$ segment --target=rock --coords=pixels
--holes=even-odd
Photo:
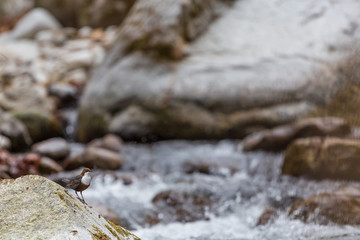
[[[71,195],[61,186],[41,176],[26,176],[13,180],[2,180],[0,183],[0,194],[2,197],[0,200],[0,218],[7,223],[0,226],[1,237],[5,239],[21,239],[25,237],[44,239],[76,239],[108,239],[129,239],[139,239],[134,235],[119,226],[107,221],[94,210],[81,202]],[[41,225],[41,231],[38,230]]]
[[[71,85],[62,83],[55,83],[49,87],[49,94],[58,98],[62,103],[62,105],[66,104],[66,102],[72,101],[76,99],[78,94],[78,89],[75,87]]]
[[[70,151],[69,145],[68,144],[64,139],[60,138],[52,138],[36,144],[32,146],[32,151],[33,151],[39,154],[56,160],[60,160],[64,159],[69,155]]]
[[[79,125],[78,140],[89,141],[107,133],[114,120],[131,107],[136,106],[140,108],[143,114],[160,122],[165,114],[167,125],[176,126],[180,121],[175,117],[167,117],[171,111],[172,116],[180,116],[180,109],[184,112],[188,110],[187,119],[179,129],[189,129],[197,131],[187,131],[187,138],[225,138],[234,135],[238,138],[242,135],[233,133],[241,131],[244,135],[276,126],[275,121],[261,121],[246,125],[236,124],[245,115],[239,113],[276,108],[280,105],[311,106],[313,111],[292,112],[292,121],[313,114],[317,107],[326,105],[335,93],[342,90],[343,82],[338,77],[341,72],[336,66],[352,52],[353,42],[357,42],[360,37],[358,31],[352,30],[351,26],[360,25],[359,10],[354,10],[355,1],[337,3],[331,10],[327,7],[331,0],[318,1],[312,0],[303,1],[295,8],[288,2],[257,0],[246,3],[236,0],[230,8],[218,8],[221,15],[205,30],[204,26],[199,27],[198,39],[190,41],[178,32],[178,26],[183,26],[177,15],[194,5],[195,1],[187,1],[183,9],[179,10],[182,1],[153,5],[156,1],[137,1],[121,26],[119,36],[100,67],[96,69],[82,96],[79,111]],[[207,13],[212,11],[208,1],[201,1],[198,19],[207,19]],[[161,133],[168,138],[182,138],[186,135],[173,130],[168,133]],[[121,127],[121,122],[117,121],[117,132],[125,131],[125,127]],[[195,121],[200,116],[207,121],[202,125]],[[264,4],[279,11],[269,11],[263,8]],[[156,132],[159,125],[155,124],[148,132]],[[324,29],[324,23],[329,24],[333,23],[334,27]],[[284,112],[279,118],[286,118],[288,113]],[[187,18],[191,23],[195,23],[195,19]],[[230,117],[237,112],[237,117]],[[331,43],[327,39],[334,39]],[[340,19],[343,24],[338,24]],[[143,21],[146,17],[149,21]]]
[[[273,222],[278,216],[278,214],[276,210],[272,208],[266,208],[259,218],[257,223],[256,226],[259,226],[268,224]]]
[[[8,138],[2,135],[0,135],[0,148],[7,150],[10,150],[11,148],[11,140]]]
[[[12,84],[2,89],[0,93],[0,108],[5,109],[12,112],[12,115],[19,120],[26,126],[33,141],[40,141],[47,138],[59,136],[63,135],[60,123],[53,114],[56,108],[55,101],[48,96],[46,90],[43,86],[33,83],[31,79],[19,77],[12,80]]]
[[[0,164],[2,175],[3,178],[5,174],[11,177],[15,178],[28,174],[39,174],[39,170],[40,158],[38,155],[34,154],[26,154],[14,155],[2,149],[0,149]]]
[[[325,225],[329,224],[348,225],[360,225],[360,217],[359,213],[360,205],[360,189],[357,187],[342,187],[330,193],[324,193],[311,196],[303,200],[297,202],[292,205],[289,212],[289,216],[292,218],[301,220],[305,222],[310,222]]]
[[[210,193],[206,191],[182,192],[181,191],[167,190],[159,193],[153,198],[152,202],[155,206],[157,210],[161,215],[161,221],[166,223],[167,222],[177,221],[180,222],[191,222],[195,221],[208,219],[207,212],[212,206],[214,202]]]
[[[67,72],[65,78],[61,81],[68,83],[81,89],[84,87],[87,82],[88,78],[88,76],[84,69],[80,68],[80,69],[73,70],[69,72]]]
[[[32,10],[21,19],[13,30],[10,34],[10,39],[33,38],[39,32],[43,30],[60,28],[60,25],[57,21],[49,12],[44,9],[38,8]]]
[[[37,33],[35,39],[41,44],[47,43],[51,43],[55,45],[56,46],[60,46],[64,45],[67,39],[66,32],[62,29],[52,29],[48,30],[43,30]]]
[[[50,158],[46,157],[41,157],[40,163],[39,166],[39,172],[42,174],[49,174],[56,173],[60,172],[64,170],[63,167],[54,160]]]
[[[120,152],[122,150],[123,146],[123,140],[119,137],[113,134],[107,134],[107,135],[100,139],[96,139],[92,141],[89,143],[89,147],[103,148],[108,150],[116,152]]]
[[[160,0],[138,0],[135,4],[122,25],[118,39],[122,41],[116,46],[117,50],[117,55],[121,54],[120,48],[125,52],[141,50],[141,51],[150,52],[161,57],[168,57],[172,59],[179,59],[183,57],[184,53],[184,45],[186,40],[192,40],[205,30],[210,22],[215,18],[216,14],[217,0],[201,0],[203,1],[193,0],[189,1],[183,0],[172,2],[164,2]]]
[[[266,130],[252,134],[244,139],[243,144],[243,150],[246,151],[260,150],[273,151],[281,151],[285,149],[294,139],[298,138],[302,138],[316,136],[325,136],[344,137],[350,135],[351,131],[350,126],[342,119],[331,117],[326,117],[322,118],[315,118],[303,119],[296,122],[295,123],[282,126],[270,130]]]
[[[206,162],[198,162],[186,161],[183,165],[182,167],[184,172],[188,174],[200,173],[203,174],[219,176],[230,176],[234,174],[234,173],[238,171],[239,170],[235,168],[230,166],[226,166],[223,164],[212,163]]]
[[[285,153],[283,166],[282,167],[282,174],[297,176],[303,176],[315,179],[335,179],[360,181],[359,170],[360,172],[360,163],[358,157],[360,153],[360,141],[351,139],[329,138],[312,137],[312,138],[297,139],[288,147]]]
[[[87,68],[91,67],[94,63],[95,61],[95,57],[93,53],[91,51],[87,50],[81,50],[83,51],[78,51],[70,53],[66,56],[63,57],[64,61],[67,66],[68,69],[71,70],[79,68]]]
[[[3,135],[10,140],[11,149],[12,151],[16,151],[21,150],[29,146],[32,142],[32,140],[26,127],[18,120],[8,113],[6,113],[0,110],[0,134]]]
[[[78,168],[83,166],[84,167],[92,168],[109,169],[113,170],[118,169],[124,164],[124,161],[119,154],[113,152],[102,148],[91,147],[87,147],[84,153],[72,158],[68,158],[64,163],[65,169],[69,170]]]
[[[104,205],[96,204],[92,204],[92,208],[96,211],[100,213],[101,216],[108,220],[117,225],[121,225],[121,222],[119,218],[116,214],[115,212],[108,208]]]
[[[9,59],[15,59],[27,62],[34,61],[32,60],[37,59],[40,55],[40,50],[38,46],[35,42],[28,40],[18,40],[16,41],[11,41],[1,42],[0,46],[0,54],[6,58]],[[2,65],[0,70],[3,72],[3,67]],[[16,70],[19,71],[18,66],[17,66]],[[0,40],[1,41],[1,37]]]
[[[135,1],[136,0],[115,0],[99,1],[93,0],[89,1],[85,0],[78,0],[75,2],[67,0],[35,0],[36,5],[47,9],[54,14],[54,15],[60,22],[66,26],[79,27],[85,26],[100,27],[104,27],[112,25],[119,25],[122,21]]]

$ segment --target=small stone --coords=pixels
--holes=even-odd
[[[8,150],[12,149],[11,148],[11,143],[10,139],[2,135],[0,135],[0,148]]]
[[[122,150],[123,146],[123,140],[119,137],[117,135],[111,134],[109,134],[104,137],[100,139],[96,139],[90,142],[89,145],[91,147],[95,147],[102,148],[116,152],[120,152]]]
[[[99,212],[100,215],[106,219],[117,225],[120,225],[121,223],[120,219],[119,218],[115,212],[104,205],[96,204],[91,204],[92,208],[96,211]]]
[[[44,156],[57,160],[61,160],[66,158],[69,154],[70,151],[68,143],[63,139],[61,138],[51,138],[53,139],[46,140],[37,144],[33,145],[32,150],[37,153]]]
[[[87,50],[82,50],[78,51],[72,52],[63,57],[64,61],[68,68],[70,70],[78,68],[85,68],[90,67],[93,65],[94,61],[94,55],[91,51]]]
[[[261,215],[258,220],[257,224],[255,225],[258,226],[265,225],[273,222],[278,216],[278,214],[276,210],[272,208],[267,208]]]

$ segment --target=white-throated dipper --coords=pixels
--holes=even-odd
[[[74,190],[79,200],[84,201],[82,202],[86,203],[83,197],[82,192],[87,189],[90,185],[91,181],[91,177],[90,174],[91,170],[89,168],[85,168],[81,173],[81,174],[72,179],[67,182],[67,187],[68,187]],[[80,192],[82,198],[81,200],[77,193],[78,192]]]

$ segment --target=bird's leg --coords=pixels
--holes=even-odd
[[[75,191],[76,194],[78,199],[81,200],[78,194],[77,195],[77,191]]]
[[[87,204],[84,199],[83,195],[82,194],[82,190],[80,193],[82,197],[83,201],[82,199],[83,203]]]

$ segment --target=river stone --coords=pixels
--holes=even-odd
[[[323,118],[313,118],[303,119],[291,124],[286,125],[274,128],[270,130],[266,130],[255,133],[250,135],[244,139],[243,144],[243,150],[246,151],[260,150],[273,151],[281,151],[285,149],[294,139],[315,136],[325,136],[344,137],[350,134],[351,132],[350,126],[342,119],[331,117],[325,117]]]
[[[69,0],[35,0],[35,5],[45,8],[54,14],[54,15],[60,22],[66,26],[79,27],[84,26],[101,27],[105,27],[113,25],[119,25],[122,21],[135,1],[136,0],[109,0],[105,1],[91,0],[79,0],[75,1]]]
[[[0,218],[4,224],[0,225],[1,238],[6,239],[64,239],[81,240],[98,239],[110,239],[133,240],[140,239],[126,230],[107,221],[94,210],[71,195],[61,186],[41,176],[29,175],[13,180],[2,180],[0,183]]]
[[[68,144],[64,139],[60,138],[52,138],[36,144],[32,146],[32,151],[33,151],[41,155],[46,156],[55,160],[61,160],[65,158],[69,155],[70,151],[70,148]]]
[[[12,31],[9,36],[12,39],[30,38],[34,38],[37,33],[43,30],[52,29],[56,29],[60,28],[60,24],[57,21],[49,12],[44,9],[40,8],[35,8],[28,13],[20,20],[16,26]]]
[[[65,169],[70,170],[75,169],[81,167],[95,168],[115,170],[120,168],[124,163],[124,159],[118,154],[112,151],[106,149],[94,147],[89,146],[91,147],[87,147],[83,153],[74,157],[69,157],[71,158],[66,159],[64,163]]]
[[[27,129],[24,125],[24,124],[15,118],[9,113],[4,112],[0,109],[0,134],[3,135],[9,139],[11,143],[11,150],[15,151],[24,149],[32,143],[32,140]]]
[[[329,224],[348,225],[360,225],[360,189],[357,187],[344,186],[330,193],[325,193],[314,195],[293,204],[290,209],[289,214],[290,218],[298,219],[308,223],[313,223],[325,225]]]
[[[89,147],[93,147],[102,148],[115,152],[120,152],[123,148],[123,140],[119,137],[113,134],[107,134],[107,135],[100,139],[95,139],[89,143]]]
[[[41,157],[41,159],[39,165],[39,172],[42,174],[49,174],[61,172],[64,170],[63,167],[54,160],[50,158],[46,157]]]
[[[178,2],[158,4],[153,12],[152,1],[143,0],[136,3],[123,23],[118,40],[114,44],[101,67],[96,69],[82,96],[79,111],[79,125],[78,138],[82,141],[87,141],[105,134],[114,117],[132,105],[139,106],[148,112],[162,113],[173,105],[182,106],[192,105],[192,117],[196,118],[198,113],[206,113],[218,122],[222,122],[222,116],[245,111],[264,109],[282,104],[294,104],[302,102],[317,106],[328,103],[334,93],[341,88],[335,70],[334,65],[352,52],[353,43],[360,39],[360,28],[352,27],[360,24],[358,4],[356,0],[343,1],[336,0],[334,5],[332,0],[306,0],[297,2],[295,8],[292,1],[261,0],[245,1],[235,1],[232,7],[221,10],[220,15],[206,30],[202,27],[201,36],[189,42],[176,32],[179,11]],[[188,138],[209,138],[208,132],[217,132],[222,139],[233,133],[232,128],[226,129],[227,121],[220,123],[221,127],[225,126],[225,131],[219,130],[212,120],[202,124],[190,126],[196,130],[189,134]],[[266,121],[258,125],[242,126],[243,132],[251,133],[256,130],[272,127]],[[182,138],[186,134],[176,135],[181,131],[170,131],[167,137]],[[176,125],[177,118],[168,118],[168,125]],[[135,22],[140,22],[141,26],[138,31],[129,31],[135,29]],[[164,114],[154,114],[160,122]],[[144,19],[149,14],[151,18],[148,25]],[[166,19],[160,24],[156,24],[158,19]],[[186,48],[182,47],[182,41],[186,43]]]
[[[284,162],[282,168],[282,174],[297,176],[304,176],[315,179],[330,179],[351,180],[360,181],[360,177],[359,173],[360,169],[360,163],[359,159],[360,151],[360,140],[335,138],[333,137],[329,138],[314,137],[310,138],[296,139],[286,150],[284,158]]]

